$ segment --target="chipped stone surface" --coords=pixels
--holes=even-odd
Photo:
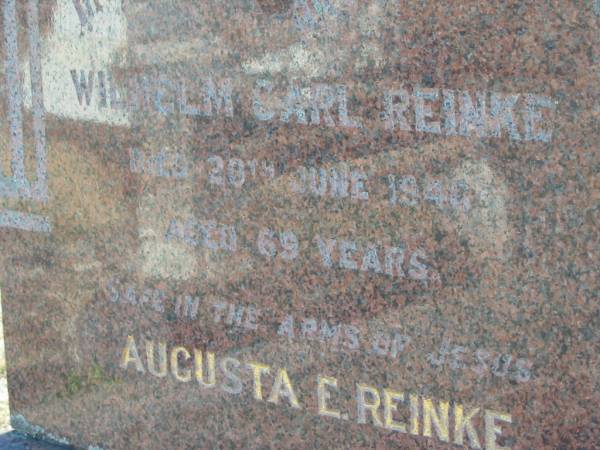
[[[13,427],[34,437],[85,449],[246,448],[597,448],[600,438],[596,404],[600,403],[599,298],[598,2],[393,2],[381,0],[237,0],[233,1],[7,0],[0,2],[2,29],[0,127],[0,280]]]

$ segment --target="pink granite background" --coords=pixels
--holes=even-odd
[[[48,215],[53,226],[50,234],[0,228],[0,270],[11,410],[14,427],[79,448],[142,449],[255,448],[454,448],[451,444],[356,423],[352,383],[361,382],[508,413],[513,420],[497,443],[513,449],[592,448],[600,447],[599,404],[599,179],[598,10],[595,2],[482,2],[286,1],[158,1],[123,1],[117,13],[126,23],[126,39],[107,67],[123,83],[134,74],[156,71],[166,75],[192,74],[231,77],[236,92],[234,117],[181,119],[149,110],[129,114],[127,125],[110,122],[110,112],[84,120],[46,104],[49,187],[51,195],[47,205],[0,198],[0,206]],[[354,95],[348,99],[352,113],[370,124],[379,121],[382,86],[400,85],[544,95],[555,100],[551,142],[517,142],[502,138],[448,137],[412,132],[315,127],[277,121],[261,122],[252,118],[252,81],[264,76],[283,86],[291,79],[345,84]],[[300,411],[254,400],[247,370],[243,394],[235,396],[197,386],[119,368],[119,359],[128,335],[157,340],[287,369],[307,407]],[[338,269],[323,269],[310,241],[317,235],[354,239],[362,245],[372,241],[398,242],[425,249],[439,278],[427,284]],[[205,171],[182,181],[132,173],[127,149],[180,149],[194,162],[214,156],[275,160],[285,170],[271,181],[251,183],[240,192],[207,187]],[[277,335],[277,324],[288,314],[350,324],[366,335],[378,329],[397,329],[413,338],[410,348],[393,360],[376,356],[368,349],[334,351],[317,340],[288,340]],[[366,204],[291,195],[286,188],[291,170],[303,165],[327,167],[342,160],[369,172],[371,200]],[[423,201],[413,208],[390,208],[384,193],[388,173],[413,174],[419,179],[468,180],[473,201],[470,211],[459,213]],[[239,226],[240,251],[231,256],[165,240],[171,218],[193,216]],[[478,349],[531,361],[531,379],[526,382],[464,368],[432,365],[427,358],[444,344],[464,347],[471,360]],[[308,256],[289,263],[265,260],[254,248],[256,232],[262,227],[297,230]],[[315,380],[318,373],[334,376],[343,383],[350,420],[334,420],[316,415]],[[251,332],[213,322],[212,303],[224,300],[263,309],[265,326]],[[121,286],[162,290],[166,294],[165,311],[111,299],[114,280]],[[174,298],[187,294],[202,297],[197,320],[179,320]],[[41,15],[43,40],[51,42],[61,8],[70,2],[45,5]],[[77,62],[68,60],[52,75],[66,79],[64,96],[78,106],[69,72]],[[99,61],[107,40],[96,40],[89,50]],[[6,138],[1,152],[4,171],[10,167]],[[112,3],[94,16],[97,31]],[[5,110],[2,115],[3,136],[8,137]],[[95,36],[82,26],[81,39]]]

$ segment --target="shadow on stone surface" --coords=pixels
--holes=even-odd
[[[12,431],[6,433],[0,434],[0,449],[5,450],[58,450],[68,448],[49,444],[39,441],[27,438],[27,437],[17,432]]]

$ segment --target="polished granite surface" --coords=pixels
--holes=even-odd
[[[0,5],[2,28],[0,127],[0,273],[12,427],[50,442],[86,449],[298,448],[480,448],[491,449],[596,448],[600,442],[600,298],[599,2],[482,1],[292,0],[151,0],[3,0]]]

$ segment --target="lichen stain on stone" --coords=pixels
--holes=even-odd
[[[190,279],[196,275],[199,269],[196,255],[185,244],[166,241],[165,236],[171,218],[175,215],[179,217],[192,215],[191,201],[188,190],[184,187],[170,191],[166,189],[153,193],[148,192],[140,197],[137,214],[138,220],[138,230],[140,241],[139,262],[136,266],[141,267],[141,271],[144,276],[181,280]]]
[[[329,73],[335,65],[353,64],[355,71],[361,71],[381,68],[385,56],[380,42],[383,22],[387,12],[387,6],[379,2],[361,4],[353,0],[307,1],[303,0],[294,2],[292,21],[297,31],[297,42],[284,49],[272,48],[270,52],[247,60],[242,64],[244,71],[251,74],[264,73],[274,74],[284,72],[292,74],[299,74],[311,77],[322,77]]]
[[[465,220],[464,227],[464,232],[469,237],[472,249],[476,249],[480,253],[503,259],[507,256],[505,247],[509,234],[509,223],[507,209],[507,204],[509,200],[509,193],[505,183],[500,175],[494,172],[492,168],[483,161],[468,161],[455,170],[454,180],[465,180],[470,189],[475,192],[475,201]]]
[[[301,44],[296,44],[284,50],[268,53],[262,57],[246,61],[242,65],[244,71],[249,74],[257,74],[261,73],[276,74],[282,72],[288,72],[292,74],[301,74],[312,77],[317,77],[323,75],[323,71],[326,66],[327,57],[318,49],[308,48]]]

